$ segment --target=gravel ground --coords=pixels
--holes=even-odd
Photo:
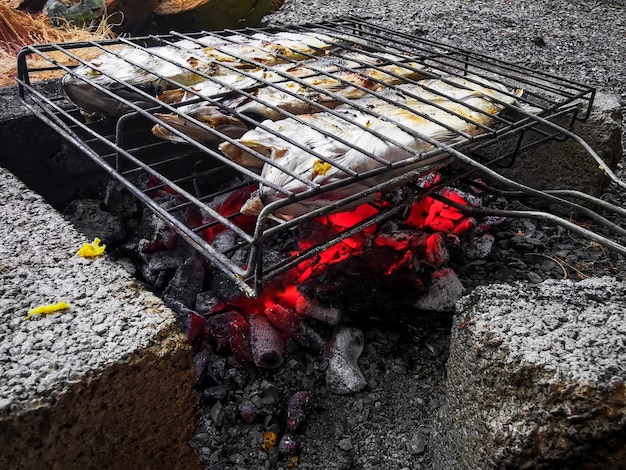
[[[205,395],[195,443],[210,469],[251,469],[286,468],[291,462],[261,448],[266,430],[284,431],[285,401],[292,392],[302,389],[312,390],[304,424],[296,433],[302,444],[297,468],[306,469],[432,469],[432,454],[428,444],[433,416],[439,406],[439,396],[443,389],[450,320],[448,315],[426,317],[415,311],[400,311],[380,322],[375,311],[352,321],[365,332],[365,348],[359,363],[368,381],[365,391],[353,395],[341,396],[328,394],[323,379],[324,361],[296,351],[282,368],[253,377],[239,377],[242,386],[223,401]],[[404,32],[485,53],[509,61],[592,85],[619,98],[623,109],[626,105],[626,83],[623,64],[626,60],[626,20],[624,0],[588,1],[457,0],[450,2],[423,0],[419,2],[395,0],[287,0],[279,12],[266,17],[265,24],[282,26],[355,15]],[[623,259],[573,237],[564,230],[530,219],[508,221],[493,232],[496,239],[494,252],[486,259],[455,267],[467,290],[477,285],[522,280],[538,283],[546,279],[579,279],[607,274],[620,279],[626,278]],[[246,424],[239,417],[236,404],[241,397],[257,393],[266,397],[269,415],[262,423]],[[277,386],[279,391],[273,389],[268,382]]]

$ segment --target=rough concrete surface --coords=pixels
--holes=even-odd
[[[626,284],[610,278],[596,278],[574,283],[567,281],[546,281],[541,284],[494,285],[478,288],[459,302],[453,326],[447,372],[447,390],[435,430],[435,469],[497,468],[622,468],[626,463],[626,324],[624,320],[624,303],[626,299]]]
[[[511,179],[538,189],[561,189],[566,188],[582,191],[596,196],[600,196],[611,180],[598,168],[598,163],[591,157],[580,144],[571,140],[564,141],[553,141],[520,155],[512,166],[501,170],[501,174]],[[622,111],[619,100],[614,94],[596,93],[589,118],[585,121],[575,121],[571,130],[585,141],[611,169],[615,170],[622,157],[621,135],[622,131]],[[567,128],[569,123],[562,123]]]
[[[106,258],[84,259],[74,254],[86,240],[55,211],[8,172],[0,168],[0,192],[3,202],[0,212],[0,366],[0,468],[132,468],[181,464],[194,468],[199,462],[188,444],[197,410],[197,399],[192,387],[193,373],[191,354],[170,310],[155,296],[140,289],[125,271],[108,262]],[[70,303],[71,309],[45,316],[25,318],[31,308],[60,301]]]

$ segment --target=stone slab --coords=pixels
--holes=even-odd
[[[141,289],[127,272],[105,258],[85,259],[74,255],[85,239],[56,211],[5,169],[0,167],[0,316],[0,468],[177,468],[199,468],[199,460],[188,443],[193,434],[198,405],[193,386],[193,368],[191,352],[176,323],[174,315],[158,297]],[[47,316],[26,318],[28,309],[60,301],[69,302],[71,309]]]
[[[574,189],[596,196],[603,193],[610,181],[598,167],[598,163],[576,142],[572,140],[553,141],[528,151],[517,157],[512,167],[497,169],[503,176],[537,189],[545,190],[554,189]],[[575,121],[572,131],[588,143],[609,168],[615,170],[623,155],[622,144],[622,109],[618,97],[607,93],[596,93],[589,118],[585,121]],[[567,128],[569,123],[560,123]]]
[[[435,429],[435,468],[449,470],[475,468],[557,468],[561,469],[622,468],[626,458],[626,311],[626,283],[610,278],[591,278],[577,283],[569,281],[546,281],[541,284],[494,285],[478,288],[458,302],[452,332],[447,372],[447,390]]]

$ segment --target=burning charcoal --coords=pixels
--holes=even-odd
[[[416,302],[415,306],[420,309],[443,312],[452,311],[456,303],[462,296],[464,288],[457,276],[452,269],[444,268],[433,273],[433,282],[425,295]]]
[[[230,350],[239,366],[245,369],[249,368],[253,364],[250,346],[250,327],[244,316],[235,311],[229,311],[205,316],[206,320],[205,332],[208,339],[214,343],[218,351]]]
[[[272,326],[267,318],[263,315],[252,314],[249,319],[250,325],[250,343],[254,362],[258,367],[265,368],[276,368],[280,366],[283,360],[284,342],[278,330]]]
[[[185,261],[176,271],[172,279],[168,285],[164,293],[164,298],[166,303],[173,299],[183,303],[190,308],[194,308],[196,298],[198,294],[202,289],[205,271],[202,260],[197,256],[192,256]]]
[[[224,351],[230,349],[230,336],[229,331],[230,325],[234,323],[245,322],[245,318],[239,313],[233,310],[229,311],[205,316],[206,324],[205,329],[205,333],[210,340],[214,343],[218,351]]]
[[[293,336],[301,320],[295,313],[279,304],[271,304],[266,307],[264,314],[272,325],[288,336]]]
[[[226,306],[220,299],[216,297],[212,291],[204,291],[199,293],[196,297],[196,310],[205,314],[210,314],[218,312]]]
[[[241,314],[235,320],[231,321],[228,327],[228,331],[230,347],[234,357],[238,365],[245,369],[251,368],[254,361],[251,346],[252,341],[251,336],[251,326]]]
[[[296,437],[288,433],[283,435],[278,445],[278,450],[280,454],[290,456],[297,455],[300,450],[301,444],[300,440]]]
[[[300,345],[317,353],[321,353],[325,346],[327,340],[323,338],[319,332],[308,322],[290,310],[285,308],[278,304],[272,304],[265,309],[265,315],[271,324],[284,334],[288,338],[295,340]]]
[[[389,246],[394,248],[397,250],[404,250],[416,248],[424,246],[426,242],[427,234],[416,230],[402,230],[398,228],[396,224],[387,223],[376,238],[376,244],[380,246]]]
[[[85,199],[72,201],[67,207],[63,213],[64,217],[71,221],[76,228],[91,239],[98,237],[107,245],[123,240],[126,236],[126,232],[122,221],[116,216],[106,211],[103,203],[98,200]]]
[[[441,233],[437,232],[428,237],[426,243],[426,258],[429,263],[435,266],[441,266],[445,264],[449,261],[450,257],[449,253],[446,247],[444,238]]]
[[[303,296],[301,296],[296,304],[296,309],[298,314],[312,318],[326,323],[333,326],[339,324],[342,318],[342,313],[339,309],[332,307],[325,307],[318,304],[317,302],[307,299]]]
[[[327,346],[326,353],[329,363],[326,372],[326,384],[329,391],[338,394],[347,394],[359,391],[365,387],[367,383],[357,363],[359,357],[363,349],[364,343],[364,337],[362,331],[355,328],[340,326],[336,330],[333,336]]]
[[[310,392],[306,391],[300,391],[293,394],[289,399],[287,405],[287,429],[291,431],[295,431],[305,419],[304,408],[310,398]]]

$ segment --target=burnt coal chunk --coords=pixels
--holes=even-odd
[[[388,247],[376,247],[358,255],[354,255],[339,263],[327,265],[323,271],[307,280],[300,288],[301,292],[307,297],[317,300],[321,304],[334,306],[345,312],[355,312],[366,311],[374,309],[385,310],[404,305],[411,305],[427,290],[422,279],[427,278],[424,273],[414,271],[408,265],[389,272],[390,268],[401,259],[401,255],[395,249]]]
[[[190,308],[194,308],[197,296],[202,290],[204,282],[205,274],[204,262],[199,256],[190,256],[183,264],[179,266],[164,292],[164,296],[166,303],[172,300],[178,301]]]
[[[75,227],[89,238],[92,239],[97,237],[101,239],[104,244],[109,245],[122,241],[126,236],[126,230],[120,218],[108,211],[102,201],[93,199],[81,199],[72,201],[66,208],[63,213],[64,217],[72,222]]]

